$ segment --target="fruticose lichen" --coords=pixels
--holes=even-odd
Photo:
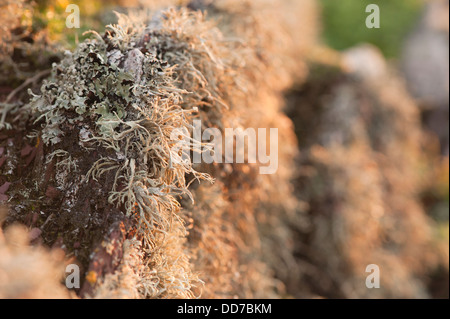
[[[184,232],[182,220],[178,214],[180,206],[175,197],[190,194],[187,188],[186,175],[191,174],[196,179],[209,179],[208,175],[196,172],[189,161],[182,160],[179,151],[173,146],[181,140],[171,140],[171,134],[176,129],[190,129],[189,119],[196,109],[186,110],[180,106],[185,91],[176,86],[175,66],[162,59],[160,48],[152,44],[151,37],[145,30],[144,25],[121,16],[119,24],[109,26],[104,38],[95,33],[95,39],[84,42],[72,53],[67,51],[61,63],[54,65],[51,78],[42,85],[40,94],[33,97],[28,108],[42,128],[40,137],[45,145],[52,152],[47,157],[47,163],[56,160],[56,187],[62,194],[72,194],[61,208],[68,211],[76,209],[79,193],[91,180],[100,181],[106,177],[110,183],[101,186],[107,190],[108,203],[123,208],[126,217],[137,220],[138,236],[143,239],[146,252],[154,261],[161,247],[172,244],[177,245],[171,237],[182,239]],[[173,293],[170,286],[176,286],[181,295],[189,296],[191,281],[195,276],[189,273],[187,256],[174,256],[171,260],[165,252],[161,257],[166,265],[164,272],[170,272],[170,266],[178,269],[167,279],[160,273],[160,290],[152,290],[150,298],[165,293]],[[79,158],[90,158],[80,164]]]
[[[92,39],[81,43],[74,52],[66,52],[63,61],[53,66],[52,75],[33,96],[26,108],[34,131],[28,133],[34,153],[31,196],[13,189],[11,193],[12,211],[9,220],[25,220],[28,211],[41,211],[38,219],[46,245],[63,245],[70,255],[75,255],[86,275],[80,295],[84,297],[118,296],[149,297],[270,297],[283,293],[282,285],[275,279],[269,265],[278,257],[274,254],[264,261],[260,237],[271,227],[281,229],[286,214],[293,214],[296,203],[289,180],[293,171],[292,160],[296,152],[292,126],[281,110],[284,90],[294,79],[293,65],[297,66],[295,76],[300,79],[305,74],[304,61],[288,43],[295,31],[288,26],[296,21],[287,19],[283,25],[272,19],[269,1],[239,3],[226,0],[204,5],[212,15],[208,18],[201,12],[184,8],[160,11],[153,16],[119,16],[119,23],[108,27],[103,37],[93,31]],[[276,175],[263,177],[257,175],[258,165],[190,165],[172,145],[184,141],[193,117],[201,118],[203,127],[245,127],[262,128],[279,127],[281,137],[286,143],[280,144],[280,156],[285,164]],[[310,8],[311,0],[297,2],[285,1],[284,6],[304,16],[315,11]],[[209,174],[216,179],[214,188],[195,182],[202,179],[210,180]],[[182,134],[177,141],[169,139],[175,129]],[[198,150],[199,142],[189,139],[188,147]],[[311,43],[305,32],[303,49]],[[17,201],[23,201],[24,208],[20,210]],[[200,203],[192,203],[198,196]]]

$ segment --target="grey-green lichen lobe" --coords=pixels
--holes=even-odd
[[[97,132],[101,135],[106,135],[112,130],[116,129],[119,124],[116,120],[123,120],[127,118],[139,118],[134,113],[139,113],[139,107],[148,107],[142,103],[151,103],[150,99],[158,95],[156,84],[164,85],[168,80],[165,73],[153,72],[154,69],[163,70],[167,64],[157,61],[149,51],[144,54],[138,49],[134,49],[127,53],[114,49],[108,59],[107,42],[97,40],[84,43],[73,53],[67,51],[64,60],[58,65],[54,65],[52,78],[41,87],[41,95],[34,96],[30,104],[32,112],[39,115],[38,120],[44,119],[45,123],[42,132],[42,138],[45,143],[54,145],[60,142],[64,135],[64,126],[79,126],[91,123],[92,127],[84,129],[93,132]]]

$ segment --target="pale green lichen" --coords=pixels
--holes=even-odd
[[[136,218],[139,236],[143,237],[144,249],[158,271],[158,289],[151,289],[145,295],[150,298],[162,295],[192,297],[191,286],[199,279],[191,272],[188,258],[182,252],[182,243],[186,234],[182,218],[178,215],[180,204],[176,198],[185,195],[192,198],[187,186],[186,175],[191,174],[197,179],[210,179],[208,175],[196,172],[189,161],[182,161],[179,148],[173,147],[185,142],[185,147],[195,147],[196,141],[183,142],[187,137],[193,110],[183,109],[180,104],[186,91],[177,87],[177,77],[174,73],[175,66],[160,58],[158,47],[144,44],[145,33],[141,23],[120,16],[119,25],[109,26],[104,38],[94,32],[95,39],[82,42],[74,53],[66,52],[62,62],[53,66],[52,76],[42,84],[40,95],[34,95],[27,107],[34,118],[35,123],[41,125],[41,139],[47,147],[54,150],[48,157],[48,162],[56,159],[56,179],[58,189],[72,194],[80,189],[72,185],[75,180],[86,182],[99,179],[107,174],[113,174],[113,184],[104,186],[109,192],[108,202],[122,208],[127,216]],[[87,171],[76,166],[78,154],[71,154],[74,137],[86,156],[95,150],[97,156],[92,158],[92,165]],[[81,178],[72,179],[70,186],[62,171],[78,174]],[[172,132],[179,132],[179,140],[172,140]]]

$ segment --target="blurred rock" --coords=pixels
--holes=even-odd
[[[449,135],[448,131],[449,119],[449,5],[448,1],[442,0],[436,0],[431,2],[425,7],[424,12],[416,27],[405,43],[401,62],[409,90],[418,101],[424,114],[424,121],[427,127],[438,135],[441,143],[443,153],[449,154]]]

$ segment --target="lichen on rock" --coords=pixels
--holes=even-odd
[[[185,110],[179,104],[185,91],[177,87],[174,66],[159,58],[158,48],[145,40],[147,35],[143,27],[122,16],[119,25],[110,25],[103,38],[96,34],[94,39],[81,43],[73,53],[67,51],[63,60],[53,66],[52,76],[42,84],[40,95],[35,95],[27,106],[35,124],[40,126],[38,138],[44,144],[45,152],[42,170],[48,172],[53,169],[54,173],[48,182],[62,194],[61,206],[54,213],[61,224],[71,223],[72,227],[64,227],[64,233],[73,232],[85,235],[94,228],[103,230],[96,236],[98,242],[115,221],[129,220],[142,240],[148,255],[152,255],[152,259],[158,258],[158,251],[165,245],[179,245],[184,235],[184,227],[179,213],[180,205],[175,198],[183,195],[190,196],[185,176],[189,174],[198,179],[209,179],[208,175],[195,172],[190,162],[181,160],[179,150],[173,146],[185,137],[173,141],[171,135],[174,130],[181,132],[190,128],[189,120],[194,110]],[[191,279],[196,277],[190,273],[187,257],[175,256],[169,260],[169,253],[160,254],[165,266],[164,273],[170,272],[170,267],[177,267],[178,271],[166,280],[160,277],[162,288],[156,291],[154,296],[171,292],[171,284],[189,290]],[[93,247],[87,246],[84,253],[86,259]],[[89,261],[85,260],[86,268]]]

